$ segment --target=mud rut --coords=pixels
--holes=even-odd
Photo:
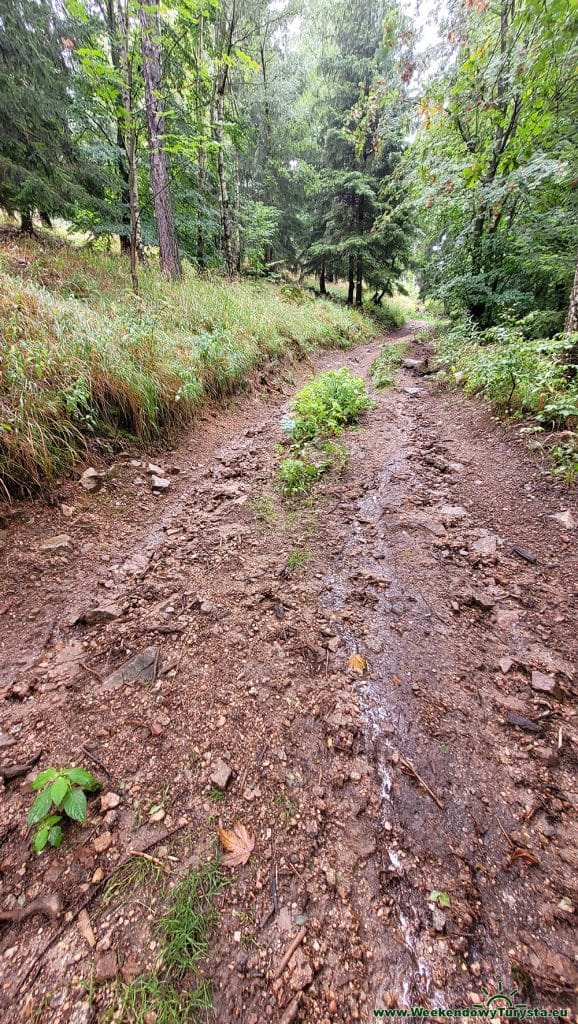
[[[108,811],[95,798],[86,828],[71,830],[60,852],[33,858],[24,822],[32,775],[6,782],[0,830],[3,908],[19,906],[46,892],[62,893],[65,913],[56,922],[37,916],[0,931],[3,1020],[84,1024],[101,1019],[118,986],[155,963],[154,921],[163,903],[159,892],[145,877],[108,902],[104,882],[133,850],[149,849],[175,877],[196,864],[214,838],[217,820],[242,820],[256,837],[255,852],[224,893],[206,971],[213,984],[216,1022],[372,1020],[374,1007],[467,1006],[502,986],[533,1006],[570,1007],[578,990],[575,938],[577,887],[576,801],[577,719],[571,700],[576,644],[576,565],[572,531],[554,516],[569,509],[577,519],[576,499],[548,480],[509,430],[493,425],[486,410],[405,369],[398,372],[396,389],[374,394],[377,406],[345,440],[350,459],[343,473],[326,479],[313,504],[287,514],[273,488],[280,417],[298,383],[314,369],[302,366],[203,423],[165,463],[178,469],[168,496],[154,499],[127,455],[98,496],[82,496],[71,482],[54,508],[32,507],[4,523],[0,764],[77,762],[92,767],[121,803]],[[318,357],[315,369],[344,365],[366,377],[383,338],[368,345]],[[148,649],[153,679],[125,683],[110,674],[135,654]],[[75,621],[82,610],[113,601],[119,617],[91,626]],[[223,801],[213,800],[211,777],[220,758],[231,774]],[[52,554],[41,551],[43,539],[68,533],[71,547]],[[279,977],[279,964],[301,927],[305,936]],[[89,914],[95,948],[77,926],[81,907]],[[286,560],[295,550],[310,554],[306,565],[289,572]],[[352,652],[367,659],[363,676],[346,667]],[[432,890],[449,895],[450,907],[435,905]],[[391,339],[420,329],[413,323]]]

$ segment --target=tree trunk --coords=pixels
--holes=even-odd
[[[233,256],[231,240],[231,222],[229,208],[229,199],[223,148],[224,133],[223,129],[224,111],[224,93],[226,85],[226,79],[224,74],[217,96],[215,138],[217,143],[217,168],[219,183],[220,209],[221,219],[221,245],[227,271],[230,277],[234,276],[235,266]]]
[[[40,214],[40,219],[43,226],[49,229],[53,227],[51,219],[48,213],[41,211]]]
[[[326,284],[325,269],[325,261],[322,261],[319,277],[319,291],[322,296],[327,294]]]
[[[352,306],[354,301],[354,291],[355,287],[354,274],[354,257],[353,253],[350,253],[348,267],[348,290],[347,305]]]
[[[358,254],[356,264],[356,282],[355,305],[359,307],[363,306],[363,259],[361,255]]]
[[[171,281],[181,277],[182,271],[172,204],[168,166],[164,137],[164,113],[162,95],[162,73],[159,42],[160,32],[157,0],[141,0],[140,12],[143,71],[148,132],[152,192],[159,245],[161,271]]]
[[[569,332],[578,332],[578,263],[570,296],[569,307],[565,323],[565,330]]]
[[[20,233],[30,235],[34,234],[33,218],[31,210],[26,210],[20,212],[21,220]]]
[[[356,306],[361,307],[363,303],[363,257],[359,251],[356,260],[356,287],[355,302]],[[364,223],[364,200],[363,196],[359,196],[357,206],[357,229],[359,237],[363,235]]]

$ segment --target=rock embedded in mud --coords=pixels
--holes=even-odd
[[[507,716],[506,720],[508,724],[514,727],[522,729],[524,731],[535,733],[539,733],[540,729],[539,725],[529,719],[529,718],[511,711]]]
[[[233,771],[229,765],[220,757],[215,763],[212,773],[210,777],[210,781],[214,786],[222,791],[226,789],[233,775]]]
[[[93,847],[96,853],[103,853],[112,845],[112,835],[109,831],[105,831],[98,836],[93,840]]]
[[[119,806],[121,797],[119,795],[111,791],[110,791],[100,796],[100,807],[103,812],[109,811]]]
[[[497,547],[498,539],[496,535],[492,534],[489,534],[478,539],[471,545],[471,549],[478,557],[491,559],[495,559],[497,555]]]
[[[170,487],[171,483],[170,479],[152,473],[151,478],[151,485],[153,493],[165,493]]]
[[[79,480],[80,485],[89,493],[95,493],[100,490],[104,482],[104,475],[92,467],[91,467],[83,472]]]
[[[51,552],[49,551],[70,550],[72,547],[72,540],[70,536],[66,534],[62,534],[46,539],[41,545],[41,550]]]
[[[109,676],[98,692],[107,692],[123,685],[138,682],[151,681],[155,678],[159,660],[159,648],[150,646],[137,654]]]
[[[560,689],[554,677],[539,671],[533,670],[531,676],[531,683],[532,689],[538,692],[558,696],[560,695]]]
[[[97,606],[90,608],[85,611],[78,614],[73,620],[73,624],[82,623],[89,625],[93,625],[105,623],[119,618],[123,613],[124,609],[119,606],[111,604]]]
[[[110,951],[97,954],[94,966],[94,981],[101,982],[115,978],[117,973],[117,958],[116,951],[110,949]]]
[[[411,370],[417,373],[426,373],[428,368],[428,359],[410,358],[405,358],[402,362],[403,367]]]

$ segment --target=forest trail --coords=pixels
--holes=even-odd
[[[288,512],[276,496],[274,480],[282,417],[297,386],[314,368],[302,365],[222,411],[213,411],[162,465],[175,468],[167,496],[152,497],[142,469],[125,458],[99,494],[87,495],[71,481],[51,509],[37,503],[7,523],[3,539],[1,763],[71,764],[89,766],[120,801],[92,801],[87,827],[70,829],[61,850],[34,857],[25,823],[31,792],[22,777],[6,783],[1,829],[2,909],[55,890],[62,894],[66,913],[56,922],[37,917],[0,927],[3,1020],[85,1024],[99,1020],[122,986],[154,963],[152,926],[163,900],[152,875],[127,876],[124,862],[130,851],[147,849],[168,872],[194,864],[215,838],[217,822],[242,821],[256,840],[254,852],[222,894],[205,973],[214,981],[215,1021],[248,1024],[373,1020],[375,1007],[470,1006],[499,990],[519,989],[516,1001],[544,1007],[572,1006],[578,986],[574,952],[578,867],[576,823],[578,724],[570,699],[576,660],[576,498],[544,475],[513,432],[492,422],[487,409],[404,367],[396,372],[396,388],[375,392],[369,371],[384,339],[352,349],[319,355],[315,370],[345,365],[365,378],[376,405],[344,439],[350,461],[320,484],[314,501]],[[148,652],[133,683],[112,672],[142,650]],[[113,603],[115,615],[91,626],[77,619],[84,611]],[[119,865],[126,884],[115,892],[103,884]],[[423,325],[412,323],[387,338],[415,336]],[[303,938],[282,971],[283,955],[296,935]],[[363,673],[347,668],[352,653],[366,660]],[[60,534],[70,538],[57,551],[42,546]],[[429,354],[417,338],[411,356]]]

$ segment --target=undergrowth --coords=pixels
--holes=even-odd
[[[217,918],[215,900],[227,881],[216,861],[212,860],[196,870],[186,874],[173,890],[169,907],[158,926],[161,946],[156,969],[142,974],[129,983],[119,982],[116,987],[114,1004],[111,1008],[113,1019],[139,1024],[180,1024],[184,1021],[192,1023],[200,1018],[198,1013],[212,1010],[211,982],[200,976],[200,969],[209,952],[209,933]],[[193,974],[195,983],[192,988],[185,976],[189,971]]]
[[[286,497],[299,497],[309,492],[317,480],[337,464],[344,464],[346,457],[344,449],[334,440],[347,425],[357,422],[362,412],[373,407],[362,379],[353,375],[346,367],[339,369],[317,374],[297,393],[291,404],[291,415],[285,419],[285,428],[290,440],[289,455],[281,461],[278,473],[282,493]]]
[[[442,378],[451,385],[461,385],[468,395],[481,395],[490,400],[498,415],[515,420],[533,420],[536,425],[532,434],[554,430],[567,430],[571,435],[568,440],[551,451],[555,472],[571,483],[576,478],[577,456],[576,429],[578,425],[578,366],[576,360],[578,334],[563,333],[544,338],[535,336],[540,330],[557,326],[551,317],[547,322],[542,311],[514,323],[507,323],[482,331],[470,320],[459,321],[442,332],[435,352]]]
[[[372,364],[370,370],[376,389],[382,389],[393,386],[394,381],[393,374],[394,369],[401,365],[409,350],[409,342],[405,340],[391,343],[385,342],[379,354]]]
[[[315,347],[346,347],[371,335],[371,323],[356,312],[332,303],[318,303],[304,293],[289,296],[267,282],[200,278],[188,267],[181,282],[170,285],[151,269],[141,273],[141,296],[135,297],[130,290],[126,263],[124,259],[69,246],[29,241],[0,253],[0,482],[5,493],[34,488],[70,467],[90,435],[116,436],[126,434],[145,443],[161,433],[189,423],[201,402],[226,396],[245,385],[252,370],[291,354],[304,355]]]

